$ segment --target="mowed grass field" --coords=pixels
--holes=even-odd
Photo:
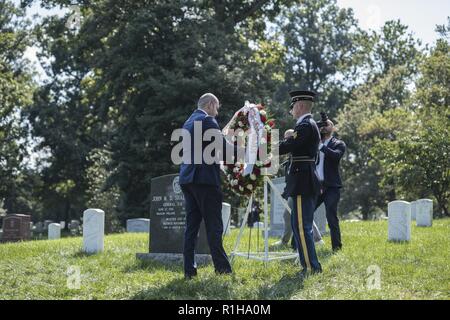
[[[94,256],[81,253],[82,237],[16,243],[0,244],[0,299],[446,299],[450,299],[450,219],[434,220],[433,228],[412,227],[412,241],[408,243],[391,243],[387,241],[387,221],[361,222],[341,222],[344,247],[338,254],[331,254],[329,237],[324,237],[326,245],[317,249],[325,273],[302,279],[298,274],[301,268],[292,260],[270,263],[266,266],[261,262],[237,257],[233,263],[234,275],[216,276],[211,265],[200,267],[198,278],[185,282],[181,264],[166,265],[156,262],[141,262],[134,257],[137,252],[148,252],[148,234],[121,234],[105,236],[105,252]],[[237,229],[225,238],[226,251],[230,253],[237,235]],[[241,251],[247,251],[249,233],[247,229],[241,245]],[[252,245],[256,251],[256,235],[253,231]],[[80,276],[79,289],[75,278],[78,271]],[[261,251],[263,241],[260,237]],[[278,239],[271,239],[272,243]]]

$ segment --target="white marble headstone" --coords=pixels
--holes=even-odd
[[[60,221],[61,230],[62,229],[66,228],[65,227],[65,221]]]
[[[417,205],[416,208],[416,225],[420,227],[430,227],[432,226],[433,216],[433,201],[429,199],[421,199],[416,201]]]
[[[97,209],[87,209],[83,215],[83,251],[89,253],[95,253],[102,252],[104,248],[104,225],[105,215],[103,210]]]
[[[265,230],[264,226],[264,222],[260,222],[262,221],[258,222],[255,222],[253,225],[254,228],[259,228],[261,230]]]
[[[60,239],[61,235],[61,228],[60,224],[54,223],[52,223],[48,225],[48,239],[51,240],[56,239]]]
[[[327,223],[326,214],[325,204],[323,202],[317,209],[314,213],[314,221],[316,225],[320,232],[320,234],[324,235],[326,232],[326,227]]]
[[[411,203],[404,201],[393,201],[388,204],[388,241],[410,241],[411,235]]]
[[[411,220],[414,221],[416,220],[416,215],[418,202],[417,201],[413,201],[409,204],[411,204]]]
[[[239,208],[237,209],[238,213],[238,222],[239,226],[240,226],[242,222],[246,212],[246,208]]]
[[[282,194],[286,186],[285,177],[278,177],[271,180],[273,184],[276,189],[270,188],[270,216],[269,233],[269,237],[282,237],[284,233],[285,227],[285,217],[284,219],[286,209],[283,203],[285,200],[280,198],[278,194]]]
[[[135,219],[128,219],[126,223],[127,228],[127,232],[132,233],[149,233],[150,229],[150,219],[142,218],[139,218]]]
[[[222,205],[222,212],[223,230],[223,234],[227,234],[226,235],[230,234],[231,215],[231,205],[228,203],[223,202]]]

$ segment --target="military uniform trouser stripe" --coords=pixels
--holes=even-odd
[[[301,195],[297,195],[297,212],[298,222],[299,236],[303,253],[307,267],[310,271],[311,270],[311,266],[308,253],[306,241],[304,231],[303,225],[302,206],[302,200]]]

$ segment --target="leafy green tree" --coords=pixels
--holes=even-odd
[[[447,40],[447,42],[450,38],[450,16],[448,17],[447,18],[447,25],[437,25],[435,30],[442,38],[446,38]]]
[[[399,66],[404,66],[411,75],[418,73],[418,61],[421,57],[421,54],[418,48],[421,46],[421,41],[415,38],[408,30],[408,26],[404,25],[398,20],[393,20],[391,21],[387,21],[382,28],[381,32],[374,32],[371,36],[373,39],[372,58],[370,61],[371,73],[373,77],[382,76],[386,74],[392,68]]]
[[[368,36],[359,27],[352,10],[338,7],[335,0],[306,0],[297,1],[295,5],[287,6],[277,20],[281,28],[281,34],[286,50],[284,58],[285,72],[285,84],[279,88],[278,97],[286,101],[287,91],[293,88],[306,88],[320,93],[316,109],[327,111],[332,118],[348,99],[350,93],[355,84],[366,59],[365,40]]]
[[[120,197],[120,192],[117,186],[113,185],[108,185],[108,180],[110,173],[111,153],[104,149],[93,149],[88,156],[88,161],[90,162],[90,166],[86,169],[86,176],[88,188],[86,192],[87,204],[88,208],[101,208],[105,213],[105,231],[108,233],[122,231],[121,222],[118,218],[118,213],[117,209]]]
[[[41,50],[40,57],[43,62],[51,61],[43,65],[49,80],[41,85],[33,97],[33,102],[23,113],[25,119],[30,123],[31,131],[37,142],[36,152],[48,155],[39,167],[43,182],[38,191],[47,218],[69,221],[72,219],[79,218],[86,206],[86,194],[87,184],[85,176],[85,171],[89,164],[87,156],[91,150],[102,143],[102,125],[94,117],[87,92],[92,83],[88,67],[83,56],[78,54],[77,35],[66,28],[66,19],[61,19],[57,17],[47,17],[35,32]]]
[[[412,87],[422,53],[419,48],[420,43],[409,34],[406,27],[397,22],[386,22],[379,34],[375,33],[371,35],[371,46],[368,64],[372,70],[365,82],[354,91],[350,100],[339,113],[337,120],[340,136],[346,142],[348,149],[342,164],[345,191],[342,195],[341,210],[346,213],[355,212],[361,213],[363,219],[368,219],[384,211],[387,202],[396,199],[394,180],[384,184],[380,184],[383,173],[379,163],[370,153],[376,139],[390,134],[389,129],[368,131],[366,124],[371,119],[390,110],[410,105]]]
[[[373,119],[367,126],[373,126],[369,131],[378,130],[390,131],[390,135],[377,139],[370,153],[379,160],[385,175],[380,182],[382,187],[393,181],[397,193],[410,200],[431,196],[436,199],[438,206],[438,214],[449,216],[450,192],[450,149],[447,132],[450,124],[450,94],[448,89],[450,85],[450,47],[447,41],[442,38],[431,52],[430,56],[426,58],[420,68],[421,75],[416,84],[417,89],[410,109],[391,110]],[[399,126],[399,118],[404,125]]]
[[[365,126],[370,119],[388,110],[399,107],[407,100],[409,93],[404,89],[408,82],[403,66],[392,70],[383,78],[379,78],[373,83],[362,86],[355,91],[354,96],[339,114],[338,119],[338,132],[340,136],[347,144],[347,151],[341,165],[344,182],[344,191],[342,195],[341,211],[348,213],[356,210],[362,214],[363,219],[369,219],[372,215],[376,215],[379,210],[384,207],[386,200],[394,200],[395,194],[393,189],[379,189],[379,182],[382,174],[378,162],[373,159],[370,151],[373,145],[373,140],[379,136],[390,135],[390,131],[368,130]],[[395,96],[399,97],[400,101],[391,97]]]
[[[0,182],[0,199],[4,199],[4,207],[8,213],[27,212],[32,211],[33,204],[31,199],[27,199],[27,187],[33,180],[27,180],[28,174],[26,170],[24,161],[28,154],[27,128],[20,122],[20,112],[31,100],[34,84],[32,80],[32,70],[28,62],[24,57],[25,49],[32,43],[32,39],[29,35],[30,22],[25,19],[25,11],[17,7],[10,1],[1,1],[0,6]]]
[[[170,137],[173,130],[180,127],[186,118],[195,108],[198,97],[205,92],[214,92],[223,104],[220,122],[241,106],[246,99],[266,101],[274,82],[279,81],[272,73],[273,62],[278,60],[280,47],[273,41],[264,38],[265,18],[275,16],[282,1],[182,1],[166,0],[150,1],[103,0],[93,2],[79,1],[83,21],[76,34],[64,27],[69,15],[63,18],[53,17],[46,20],[37,33],[44,57],[53,62],[46,68],[53,80],[40,88],[28,113],[35,136],[43,138],[38,148],[50,151],[49,166],[43,170],[45,186],[41,196],[46,199],[48,209],[68,217],[80,212],[87,199],[86,191],[88,186],[86,171],[91,165],[86,158],[93,149],[100,148],[110,152],[112,168],[110,182],[118,187],[121,193],[118,209],[123,221],[126,217],[147,215],[149,209],[150,179],[156,176],[179,171],[170,160],[171,143]],[[67,5],[68,1],[43,1],[44,6]]]

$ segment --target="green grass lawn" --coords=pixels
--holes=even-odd
[[[0,244],[0,299],[450,299],[450,219],[435,220],[432,228],[422,228],[412,227],[412,241],[408,243],[391,243],[387,241],[387,222],[345,222],[341,223],[344,249],[336,254],[331,254],[329,237],[325,237],[326,246],[318,249],[319,258],[324,269],[324,274],[311,276],[303,281],[298,275],[300,268],[293,261],[271,262],[265,268],[264,263],[237,257],[233,265],[234,275],[216,276],[212,265],[200,267],[197,279],[190,281],[183,280],[182,265],[166,265],[156,262],[139,262],[135,257],[136,252],[148,252],[148,234],[122,234],[106,236],[104,253],[89,256],[80,252],[82,238],[67,238],[51,241],[43,240],[18,243]],[[78,266],[81,276],[81,288],[71,290],[67,285],[68,268],[72,266]],[[381,289],[370,289],[367,285],[368,277],[375,275],[368,268],[373,265],[380,267]],[[238,231],[234,229],[232,234],[226,238],[225,245],[229,253]],[[244,237],[241,251],[245,251],[249,239]],[[256,237],[254,232],[252,244],[256,247]]]

